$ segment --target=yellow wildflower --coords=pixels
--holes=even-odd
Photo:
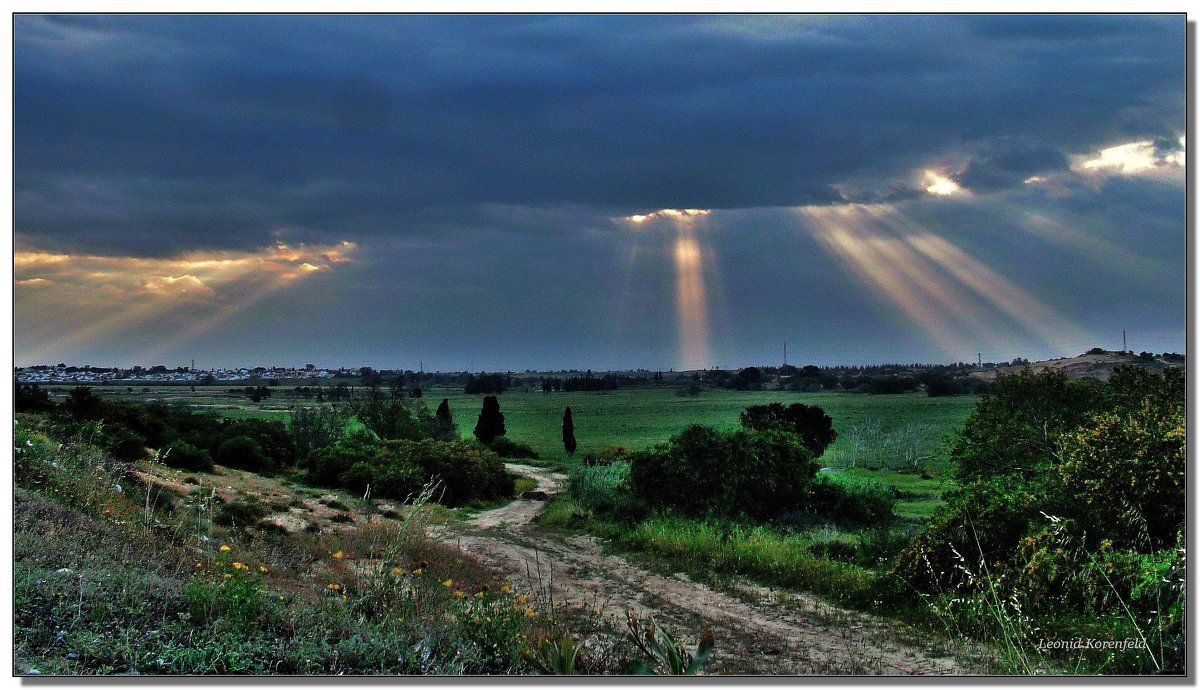
[[[203,567],[202,563],[198,562],[194,566],[198,569],[202,569]]]
[[[404,573],[403,569],[397,566],[395,566],[391,568],[391,573],[394,575],[403,575]]]
[[[523,605],[527,603],[528,599],[527,595],[522,594],[517,597],[517,605]]]
[[[225,573],[224,575],[223,573],[223,579],[225,579],[227,580],[231,578],[231,576],[229,573]]]
[[[416,576],[420,576],[423,572],[423,568],[418,568],[412,572],[412,575]]]
[[[511,593],[512,589],[510,585],[506,582],[501,586],[501,592],[507,594]]]
[[[266,566],[260,565],[258,569],[260,573],[264,573],[268,572],[268,568]]]
[[[453,592],[453,597],[457,599],[460,599],[464,597],[464,593],[460,590],[457,590]]]
[[[236,561],[232,563],[232,567],[236,570],[238,570],[242,569],[243,565],[241,562],[236,562]]]
[[[327,589],[335,591],[337,591],[341,589],[341,585],[337,583],[331,583],[327,585]]]
[[[478,599],[483,599],[485,595],[486,594],[482,591],[475,593],[475,598]]]
[[[332,554],[332,557],[336,560],[340,560],[344,558],[344,553],[340,550]]]
[[[230,547],[226,544],[221,544],[219,548],[220,553],[221,552],[227,552],[231,551],[231,547]]]
[[[453,585],[453,581],[452,579],[448,579],[444,581],[443,580],[442,585],[447,588],[451,587]]]
[[[527,607],[524,612],[524,615],[528,618],[534,618],[537,614],[532,607]]]

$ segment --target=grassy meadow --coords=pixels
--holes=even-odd
[[[587,453],[617,444],[635,450],[663,442],[693,423],[729,430],[738,426],[740,413],[749,406],[774,402],[817,405],[830,415],[839,436],[820,459],[824,466],[843,469],[847,477],[868,478],[901,490],[896,515],[916,520],[928,517],[940,503],[941,494],[953,486],[946,458],[947,442],[974,409],[978,396],[927,397],[924,393],[879,395],[839,392],[740,391],[705,387],[698,395],[678,395],[678,383],[665,383],[600,392],[561,392],[545,395],[538,391],[509,390],[499,397],[509,439],[530,445],[541,456],[535,463],[570,470]],[[186,386],[97,386],[94,391],[101,396],[133,402],[180,401],[196,409],[235,419],[254,418],[287,421],[292,405],[315,403],[294,393],[296,383],[286,382],[271,388],[273,396],[255,404],[236,386],[197,386],[195,392]],[[459,434],[470,439],[484,396],[464,394],[461,388],[429,387],[420,401],[431,410],[447,397]],[[572,407],[578,450],[573,458],[564,453],[561,435],[561,417],[565,407]],[[63,394],[70,386],[48,387]],[[912,463],[901,460],[906,454],[914,456]],[[887,456],[872,463],[871,456]]]

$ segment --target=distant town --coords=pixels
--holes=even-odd
[[[220,383],[255,380],[351,378],[361,376],[361,369],[336,369],[318,368],[311,364],[302,368],[288,367],[271,367],[200,369],[185,367],[170,368],[160,365],[147,368],[138,366],[126,369],[85,366],[81,367],[58,364],[15,368],[15,379],[21,383],[76,383],[80,384],[129,383],[167,383],[212,385]]]

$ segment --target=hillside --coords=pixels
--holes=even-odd
[[[1052,370],[1062,371],[1071,379],[1092,378],[1107,381],[1114,370],[1122,366],[1131,366],[1143,368],[1155,374],[1160,374],[1167,368],[1182,367],[1184,362],[1169,362],[1159,355],[1148,360],[1131,352],[1108,351],[1100,353],[1087,353],[1072,357],[1055,359],[1026,364],[1009,365],[971,373],[970,377],[993,382],[999,375],[1015,374],[1028,367],[1035,371]]]

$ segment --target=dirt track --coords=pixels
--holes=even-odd
[[[539,529],[531,523],[545,505],[542,501],[520,499],[500,508],[480,513],[464,523],[431,531],[436,536],[515,576],[515,585],[539,594],[556,607],[595,609],[622,625],[627,609],[644,619],[653,619],[671,628],[691,649],[703,630],[713,630],[717,648],[707,673],[770,675],[857,674],[868,675],[934,675],[970,673],[944,651],[923,647],[899,624],[831,606],[802,594],[776,591],[748,584],[731,587],[732,592],[717,591],[682,574],[658,575],[617,555],[605,554],[594,537],[566,536]],[[535,466],[508,464],[510,470],[538,480],[540,490],[555,494],[567,477]]]

